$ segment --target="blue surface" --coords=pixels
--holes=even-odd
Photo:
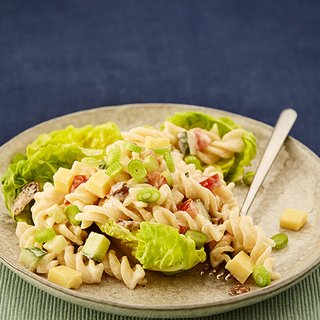
[[[319,137],[320,79],[320,1],[312,1],[147,1],[12,1],[0,2],[0,108],[1,112],[0,125],[1,131],[0,144],[27,128],[44,120],[71,112],[104,105],[112,105],[135,102],[175,102],[211,106],[246,115],[273,125],[281,109],[290,106],[298,111],[300,117],[291,134],[320,155]]]

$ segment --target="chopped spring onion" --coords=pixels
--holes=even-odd
[[[137,197],[138,201],[140,201],[148,203],[152,203],[157,201],[160,197],[160,193],[156,188],[152,187],[148,187],[141,190],[137,193]]]
[[[121,152],[120,147],[116,145],[117,146],[113,146],[108,152],[105,159],[107,165],[110,166],[114,163],[119,161],[121,156]]]
[[[171,149],[169,148],[171,147],[164,147],[160,148],[156,148],[152,150],[156,153],[154,154],[160,155],[164,155],[165,153],[169,153]]]
[[[117,161],[113,163],[106,169],[106,174],[110,176],[111,178],[117,175],[122,171],[123,167],[121,163],[119,162],[121,161]]]
[[[25,248],[25,250],[27,250],[33,254],[35,256],[39,258],[43,257],[47,252],[46,251],[41,249],[37,247],[28,247],[30,248]]]
[[[174,172],[175,171],[175,167],[173,159],[171,153],[166,153],[162,156],[164,156],[164,159],[166,163],[167,167],[170,172]]]
[[[124,147],[128,150],[132,151],[133,152],[140,153],[143,149],[142,147],[137,145],[137,144],[130,141],[125,141],[124,143]]]
[[[191,238],[195,243],[196,247],[196,249],[201,249],[207,241],[207,235],[202,232],[195,230],[188,230],[185,234],[185,235],[187,238]]]
[[[40,229],[39,229],[36,231],[35,231],[34,235],[33,235],[36,242],[40,243],[44,243],[54,238],[56,234],[53,228],[49,228],[45,227]]]
[[[271,279],[269,271],[262,265],[258,265],[260,266],[254,266],[252,274],[254,279],[254,280],[258,286],[263,287],[267,286],[271,283]]]
[[[184,160],[186,164],[194,164],[196,168],[197,169],[201,170],[202,168],[201,162],[200,161],[197,157],[192,155],[189,155],[185,157]]]
[[[66,215],[68,219],[72,225],[80,225],[81,222],[75,218],[76,214],[80,212],[80,209],[75,205],[69,205],[65,207],[64,212]]]
[[[157,158],[154,156],[150,155],[144,159],[143,163],[148,172],[152,173],[153,172],[157,171],[159,168],[159,164]]]
[[[177,136],[178,138],[178,145],[181,152],[185,155],[190,153],[190,151],[188,142],[187,131],[180,131]]]
[[[246,172],[243,177],[243,181],[246,185],[250,186],[252,183],[255,173],[254,171],[248,171],[250,172]]]
[[[137,181],[139,182],[144,180],[147,174],[147,171],[142,162],[143,161],[141,161],[137,159],[132,159],[128,164],[128,171],[131,176]]]
[[[271,237],[271,239],[275,242],[275,246],[274,249],[278,250],[284,248],[288,243],[288,237],[287,235],[283,233],[279,233]]]
[[[173,178],[170,172],[168,171],[163,171],[162,174],[162,176],[166,179],[167,183],[170,187],[173,185]]]

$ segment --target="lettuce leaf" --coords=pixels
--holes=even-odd
[[[136,235],[138,242],[137,248],[135,254],[136,259],[142,264],[143,268],[154,271],[172,272],[190,269],[200,262],[204,262],[206,258],[206,254],[203,247],[198,251],[195,246],[195,242],[190,238],[188,238],[181,234],[173,227],[166,225],[147,222],[142,222],[140,225],[140,229]]]
[[[115,123],[111,122],[108,122],[103,124],[95,126],[90,125],[80,128],[76,128],[71,125],[64,129],[51,132],[47,134],[41,134],[37,139],[27,146],[27,156],[31,156],[32,154],[36,153],[39,148],[46,145],[53,144],[76,144],[81,147],[85,148],[102,149],[116,141],[122,139],[121,132]]]
[[[236,154],[235,160],[228,173],[226,177],[228,181],[232,181],[235,182],[239,181],[243,178],[244,172],[244,167],[251,165],[251,161],[255,158],[256,154],[256,139],[253,133],[246,131],[245,132],[242,138],[245,146],[243,151],[240,153]]]
[[[42,134],[26,148],[26,155],[18,154],[14,156],[10,165],[1,180],[6,207],[13,216],[11,208],[14,201],[17,196],[21,191],[23,186],[29,182],[34,181],[38,182],[42,186],[46,181],[51,182],[54,174],[60,167],[70,168],[75,160],[79,161],[84,157],[90,157],[98,159],[102,159],[105,153],[106,146],[122,138],[120,130],[113,122],[109,122],[96,126],[89,125],[81,128],[75,128],[71,126],[61,130],[54,131],[48,134]],[[28,206],[18,219],[30,219],[30,210]]]
[[[116,239],[120,240],[121,245],[122,245],[129,248],[134,251],[135,251],[138,243],[138,239],[136,238],[134,234],[124,227],[119,225],[119,224],[112,220],[110,220],[106,223],[102,224],[99,225],[100,230],[106,234]]]
[[[98,158],[102,158],[105,150],[98,150],[82,148],[75,144],[57,144],[59,145],[50,144],[39,148],[35,153],[34,152],[31,156],[23,158],[10,164],[1,181],[6,206],[12,216],[11,207],[16,197],[21,191],[23,186],[29,182],[34,181],[38,182],[41,186],[47,181],[51,182],[54,174],[58,169],[60,167],[71,168],[73,162],[77,160],[79,161],[85,156],[89,156]]]
[[[239,153],[235,153],[235,156],[229,159],[223,159],[211,165],[213,165],[224,174],[224,177],[227,182],[237,182],[241,180],[243,176],[245,167],[250,165],[252,160],[256,155],[256,139],[253,133],[245,131],[242,138],[244,143],[244,150]],[[197,127],[207,130],[211,129],[213,125],[217,126],[219,133],[221,137],[233,129],[241,128],[233,120],[227,117],[215,118],[209,115],[199,112],[188,111],[186,112],[179,112],[168,118],[167,121],[171,122],[178,126],[182,127],[187,130]]]

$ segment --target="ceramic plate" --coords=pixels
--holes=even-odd
[[[250,211],[256,223],[261,225],[269,236],[279,232],[279,216],[284,209],[290,207],[307,210],[309,220],[300,232],[288,232],[289,244],[286,248],[274,254],[276,261],[275,270],[282,274],[282,278],[265,288],[258,288],[252,285],[249,293],[231,297],[227,292],[233,282],[218,279],[213,275],[201,275],[199,267],[185,272],[182,276],[166,277],[158,273],[147,273],[148,284],[144,287],[138,287],[134,290],[130,290],[122,283],[110,277],[105,277],[100,285],[84,285],[77,291],[64,289],[51,283],[44,278],[28,271],[17,263],[19,251],[15,231],[15,224],[8,215],[1,194],[0,209],[0,232],[1,236],[0,249],[0,260],[20,276],[34,285],[58,297],[80,305],[108,312],[133,316],[156,317],[197,317],[222,312],[263,300],[282,291],[300,280],[320,263],[320,241],[318,204],[320,197],[320,162],[318,157],[298,141],[288,138],[271,170]],[[14,153],[24,151],[25,146],[37,137],[41,133],[63,128],[70,124],[77,126],[113,121],[117,123],[123,131],[135,126],[147,124],[157,126],[168,116],[177,111],[191,110],[200,110],[216,116],[228,116],[244,127],[256,133],[259,150],[254,167],[271,133],[271,128],[264,124],[248,118],[214,109],[172,104],[136,104],[122,106],[99,108],[72,114],[51,120],[36,126],[20,134],[0,148],[1,177]],[[247,190],[245,187],[237,187],[236,192],[240,204]]]

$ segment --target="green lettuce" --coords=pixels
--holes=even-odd
[[[136,259],[142,264],[143,268],[154,271],[169,272],[173,272],[190,269],[197,264],[206,260],[206,254],[203,247],[199,250],[196,249],[195,242],[190,238],[188,238],[178,232],[178,230],[168,225],[158,224],[146,222],[141,222],[139,230],[136,235],[138,242],[137,248],[135,254]]]
[[[82,158],[87,157],[98,159],[103,159],[106,146],[117,140],[122,139],[120,130],[112,121],[104,124],[96,126],[89,125],[82,128],[76,128],[69,126],[65,129],[54,131],[48,134],[42,134],[26,148],[26,155],[22,154],[15,155],[12,160],[1,180],[4,197],[6,206],[10,214],[13,215],[11,208],[17,196],[21,191],[24,185],[30,182],[35,181],[39,183],[41,189],[45,182],[52,182],[53,174],[61,167],[70,168],[75,160],[80,161]],[[27,206],[24,211],[19,216],[20,220],[28,221],[30,218],[30,206]]]
[[[229,159],[223,159],[212,165],[222,172],[226,181],[231,181],[236,182],[240,181],[243,177],[245,167],[250,165],[256,154],[256,139],[253,133],[245,130],[242,138],[244,143],[244,150],[239,153],[235,153],[235,156]],[[213,125],[217,126],[220,136],[222,136],[234,129],[241,128],[233,120],[227,117],[215,118],[209,115],[199,112],[188,111],[186,112],[179,112],[168,118],[167,121],[174,123],[174,124],[187,130],[198,127],[209,131]]]
[[[135,251],[138,243],[138,240],[134,234],[124,227],[112,220],[110,220],[106,223],[102,224],[99,225],[100,230],[106,234],[120,241],[121,245],[129,248],[134,251]]]
[[[12,216],[11,207],[16,197],[21,191],[23,186],[29,182],[35,181],[39,183],[41,188],[46,181],[52,182],[52,177],[59,167],[71,168],[73,162],[77,160],[80,161],[83,157],[88,156],[99,158],[103,158],[104,150],[95,150],[82,148],[75,144],[60,144],[56,145],[50,144],[40,148],[34,153],[28,157],[21,158],[17,161],[12,162],[9,166],[3,177],[1,182],[6,206]]]
[[[30,156],[36,152],[40,147],[51,144],[76,144],[81,147],[85,148],[102,149],[116,141],[122,139],[120,130],[114,122],[108,122],[103,124],[95,126],[89,125],[80,128],[76,128],[71,125],[64,129],[51,132],[51,133],[39,135],[37,139],[33,142],[27,146],[27,156]]]
[[[99,225],[100,230],[113,238],[117,240],[116,245],[120,247],[126,254],[133,257],[138,262],[142,264],[143,268],[154,271],[169,272],[183,271],[192,268],[197,264],[206,260],[206,254],[203,247],[197,251],[195,243],[191,238],[188,238],[181,234],[174,228],[170,226],[161,224],[146,222],[141,222],[139,231],[131,232],[127,229],[110,220],[107,223]]]

